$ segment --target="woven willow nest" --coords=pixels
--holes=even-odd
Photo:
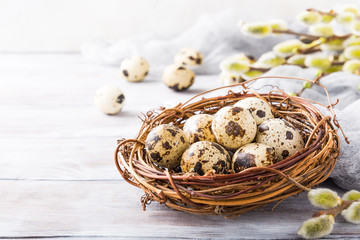
[[[228,91],[228,95],[208,98],[202,97],[206,94],[226,87],[219,88],[199,94],[185,103],[169,109],[162,108],[158,111],[151,111],[144,115],[143,122],[136,139],[120,140],[115,152],[116,165],[123,178],[132,185],[142,188],[145,194],[141,199],[144,211],[147,204],[156,201],[164,204],[173,209],[197,214],[235,216],[275,201],[280,201],[306,190],[326,180],[334,167],[339,153],[339,139],[336,127],[341,129],[337,122],[333,109],[333,104],[329,103],[328,108],[331,116],[325,116],[314,106],[312,101],[290,96],[280,90],[273,90],[265,94],[252,91],[247,87],[258,78],[230,86],[230,87],[239,86],[243,89],[239,92]],[[286,120],[295,126],[301,133],[305,142],[305,147],[291,156],[269,167],[254,167],[246,169],[238,173],[224,174],[214,174],[208,173],[202,176],[159,168],[149,159],[144,148],[144,142],[151,129],[161,124],[173,124],[181,129],[186,120],[194,114],[214,114],[222,107],[232,105],[238,101],[249,97],[257,97],[269,102],[276,117]],[[322,87],[327,91],[322,85],[315,81],[296,78],[285,78],[287,79],[307,81]]]

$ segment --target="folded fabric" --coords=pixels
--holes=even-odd
[[[346,143],[340,131],[337,132],[340,137],[340,155],[333,171],[330,176],[336,184],[343,188],[348,190],[355,189],[360,190],[360,113],[360,92],[357,87],[360,83],[360,76],[355,75],[342,72],[337,72],[321,78],[320,83],[326,87],[330,95],[332,104],[339,100],[338,104],[334,107],[337,118],[346,136],[351,144]],[[301,89],[303,82],[299,81],[272,79],[262,79],[251,86],[255,89],[261,88],[264,93],[274,86],[284,90],[286,92],[295,92]],[[272,69],[264,75],[271,76],[290,76],[310,79],[314,79],[316,71],[313,69],[305,69],[295,66],[280,66]],[[321,87],[315,86],[310,89],[307,89],[303,92],[302,97],[328,105],[328,100],[325,92]],[[328,111],[319,105],[316,106],[326,115],[329,115]],[[273,86],[262,87],[267,85],[271,85]]]
[[[204,54],[204,64],[194,71],[198,74],[219,74],[219,62],[231,54],[243,52],[257,57],[266,51],[270,51],[276,43],[293,37],[283,35],[258,39],[242,35],[237,24],[241,17],[230,11],[213,15],[202,15],[194,26],[176,37],[160,38],[155,35],[148,35],[120,40],[116,42],[99,41],[83,44],[82,53],[86,59],[102,64],[112,65],[118,67],[123,58],[134,55],[139,55],[147,59],[150,64],[150,76],[159,80],[163,70],[166,66],[172,64],[175,53],[184,47],[193,47]],[[360,77],[342,72],[336,72],[321,79],[321,83],[328,89],[332,102],[340,101],[335,107],[338,119],[351,144],[346,144],[339,131],[341,138],[341,154],[331,176],[338,185],[346,189],[355,189],[360,190],[360,138],[360,93],[357,87],[360,83]],[[261,79],[251,86],[256,90],[266,92],[275,86],[288,92],[296,92],[302,87],[303,81],[291,81],[275,79]],[[265,75],[270,76],[290,76],[311,79],[316,78],[316,69],[305,69],[295,66],[279,66],[268,71]],[[316,86],[305,90],[301,96],[324,104],[328,104],[326,95],[322,88]],[[298,30],[302,28],[293,22],[291,29]],[[326,109],[322,109],[324,114],[328,114]],[[248,21],[254,20],[247,16]]]
[[[160,37],[155,34],[141,36],[124,39],[113,42],[102,40],[85,43],[82,47],[82,54],[88,60],[102,64],[119,66],[122,60],[126,57],[134,55],[139,55],[145,58],[150,64],[150,76],[156,78],[160,77],[164,68],[174,62],[174,56],[181,48],[190,47],[199,50],[204,56],[204,62],[199,68],[195,69],[195,73],[200,74],[217,74],[220,72],[219,63],[226,57],[232,54],[243,52],[257,57],[266,51],[270,51],[275,44],[279,42],[294,37],[285,35],[279,36],[271,36],[264,39],[256,39],[242,35],[237,22],[243,18],[231,11],[211,15],[207,14],[201,15],[196,23],[188,30],[175,37]],[[251,17],[247,17],[248,22],[252,20]],[[299,27],[295,24],[294,28]]]

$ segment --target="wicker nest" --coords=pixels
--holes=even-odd
[[[209,98],[203,98],[204,94],[223,88],[219,88],[199,94],[185,103],[169,109],[162,108],[158,111],[151,111],[144,115],[143,123],[136,139],[120,140],[115,152],[115,160],[117,168],[124,179],[131,184],[144,190],[145,194],[141,199],[144,211],[147,204],[156,201],[164,204],[173,209],[197,214],[235,216],[275,201],[280,201],[306,190],[326,180],[334,167],[339,153],[339,138],[335,127],[339,128],[333,109],[333,104],[329,103],[328,108],[332,116],[325,116],[314,106],[312,101],[290,96],[280,90],[273,90],[268,93],[258,93],[248,88],[257,79],[230,86],[241,86],[242,90],[238,92],[229,91],[227,95]],[[246,169],[238,173],[224,174],[209,174],[202,176],[162,169],[153,164],[148,157],[144,148],[144,142],[151,129],[161,124],[173,124],[181,128],[186,120],[193,115],[201,113],[214,114],[222,107],[232,105],[238,101],[248,97],[256,97],[261,98],[269,102],[276,117],[281,118],[293,124],[301,133],[306,143],[304,148],[287,158],[269,167],[254,167]],[[317,81],[295,78],[285,78],[307,81],[323,87],[327,95],[327,90]],[[195,102],[198,97],[203,97]]]

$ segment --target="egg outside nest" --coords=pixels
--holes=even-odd
[[[192,48],[183,48],[175,55],[174,60],[175,64],[189,66],[198,66],[202,64],[203,62],[203,55],[198,51]]]
[[[188,89],[194,83],[195,79],[195,73],[191,70],[182,65],[174,64],[172,64],[165,69],[162,76],[162,79],[166,86],[175,91],[183,91]]]
[[[95,96],[94,101],[96,107],[104,113],[109,115],[113,115],[117,114],[121,111],[124,106],[125,102],[125,96],[122,90],[119,88],[115,86],[111,85],[105,85],[98,89]]]
[[[133,57],[126,58],[123,60],[120,66],[120,72],[121,76],[130,82],[139,82],[143,81],[146,76],[148,75],[149,69],[149,65],[147,61],[143,58],[138,56],[131,56]]]

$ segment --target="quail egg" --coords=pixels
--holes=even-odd
[[[122,109],[124,105],[125,99],[125,97],[122,91],[122,90],[115,86],[110,85],[106,85],[100,88],[99,88],[97,92],[96,93],[95,100],[94,100],[96,107],[106,114],[113,115],[119,113]]]
[[[200,175],[203,175],[207,172],[211,170],[215,170],[215,173],[219,174],[224,173],[231,167],[231,160],[230,156],[226,150],[220,145],[216,143],[207,141],[200,141],[193,144],[183,153],[181,161],[181,166],[182,172],[194,172]]]
[[[168,124],[163,124],[165,125],[160,125],[152,129],[148,135],[145,142],[145,148],[150,159],[156,164],[161,167],[173,168],[179,166],[180,164],[181,157],[183,153],[189,145],[186,139],[185,135],[182,130],[175,126]]]
[[[212,121],[214,117],[213,115],[205,114],[197,114],[199,115],[194,115],[188,119],[186,121],[184,125],[183,130],[188,141],[191,144],[198,141],[208,141],[215,142],[215,137],[212,132],[211,127]]]
[[[144,80],[144,79],[147,75],[149,71],[149,65],[147,61],[144,58],[136,56],[132,56],[134,57],[127,58],[123,60],[120,66],[120,72],[122,76],[126,79],[131,82],[139,82]]]
[[[244,80],[241,76],[224,72],[223,71],[220,75],[220,83],[222,86],[226,86],[238,83],[245,81]]]
[[[175,55],[174,60],[175,63],[180,65],[197,66],[202,64],[203,60],[203,55],[198,51],[194,49],[190,48],[183,48]]]
[[[285,159],[304,147],[304,141],[301,135],[296,128],[289,123],[281,119],[270,119],[265,121],[258,126],[258,132],[256,138],[256,142],[265,144],[274,148],[275,150],[275,155],[279,161]]]
[[[162,78],[163,81],[167,86],[175,91],[182,91],[187,89],[193,84],[195,79],[195,75],[193,71],[181,65],[174,64],[169,66],[164,70]]]
[[[247,168],[254,167],[265,167],[271,165],[275,163],[275,150],[274,148],[261,143],[251,143],[243,146],[237,150],[233,156],[232,167],[233,171],[237,173]]]
[[[248,109],[254,118],[256,122],[257,125],[261,124],[263,121],[274,118],[271,108],[268,103],[261,99],[256,97],[251,97],[240,100],[233,106],[241,107],[245,109]]]
[[[215,136],[217,142],[227,148],[236,149],[244,145],[253,141],[256,135],[257,127],[255,120],[249,111],[243,108],[239,107],[222,107],[215,115],[212,124],[212,130]]]

